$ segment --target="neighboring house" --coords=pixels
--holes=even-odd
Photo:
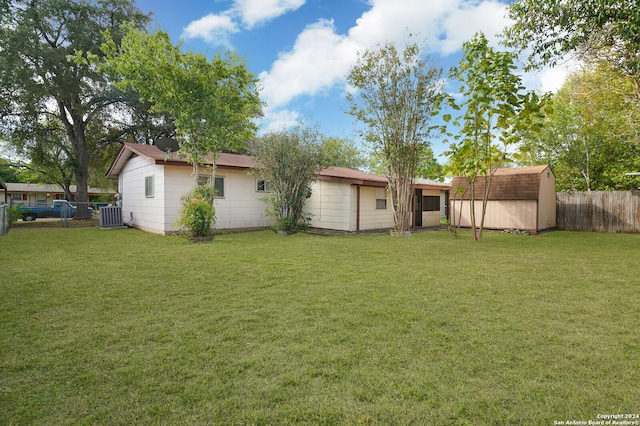
[[[139,229],[162,234],[171,234],[178,230],[175,225],[181,206],[181,198],[195,183],[192,166],[183,158],[178,157],[176,153],[166,153],[155,146],[125,143],[106,175],[111,179],[117,179],[124,222]],[[346,168],[331,167],[319,173],[305,208],[306,213],[311,214],[311,227],[354,232],[375,229],[392,228],[393,217],[386,190],[387,181],[384,177]],[[276,221],[265,214],[266,207],[263,198],[267,195],[268,189],[264,182],[248,173],[255,164],[250,156],[222,153],[217,158],[215,186],[219,194],[215,201],[216,215],[216,229],[247,229],[271,227]],[[422,182],[416,185],[416,192],[420,194],[420,215],[416,215],[417,221],[416,226],[439,226],[442,200],[449,185]],[[437,203],[430,199],[429,210],[423,210],[425,197],[438,197]],[[199,179],[210,178],[210,169],[201,168]]]
[[[64,192],[61,186],[54,184],[15,183],[6,183],[8,197],[11,201],[11,205],[19,204],[42,205],[51,205],[54,200],[60,200],[64,199]],[[88,194],[90,198],[98,196],[114,195],[116,191],[102,188],[96,188],[88,187]],[[76,185],[71,185],[70,189],[73,196],[76,191]]]
[[[496,170],[491,183],[488,199],[484,227],[488,229],[515,229],[540,231],[556,227],[556,201],[555,176],[548,165],[514,168],[504,168]],[[457,225],[459,220],[461,227],[471,227],[470,212],[471,201],[468,181],[463,177],[457,177],[452,180],[450,200],[451,207],[450,218],[452,225]],[[474,192],[477,227],[480,225],[484,187],[484,182],[483,178],[478,178]]]

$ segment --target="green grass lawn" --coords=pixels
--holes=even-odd
[[[0,424],[467,424],[547,424],[569,420],[597,420],[597,415],[640,412],[640,235],[554,232],[533,237],[486,232],[483,241],[475,244],[465,232],[457,239],[444,232],[415,233],[411,238],[394,238],[384,235],[326,237],[301,233],[284,239],[269,231],[221,235],[208,244],[193,244],[179,237],[163,237],[134,230],[66,229],[15,229],[0,239],[2,270],[0,284]]]

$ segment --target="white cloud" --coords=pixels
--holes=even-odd
[[[543,92],[556,92],[564,83],[567,76],[578,69],[581,65],[579,61],[568,61],[554,67],[547,67],[540,70],[529,71],[523,74],[522,79],[523,83],[528,89]]]
[[[236,0],[234,9],[241,17],[249,29],[257,24],[274,19],[289,12],[296,10],[305,4],[306,0]]]
[[[231,15],[225,13],[218,15],[210,14],[190,23],[183,31],[183,36],[186,38],[201,38],[208,42],[226,40],[227,35],[239,31],[236,25],[233,21]]]
[[[239,32],[241,25],[237,22],[241,20],[245,28],[250,29],[256,25],[276,18],[289,12],[296,10],[305,4],[306,0],[236,0],[233,6],[219,14],[210,14],[203,17],[188,24],[183,31],[183,37],[188,38],[200,38],[208,42],[214,42],[217,44],[228,44],[228,34]]]
[[[270,107],[276,107],[285,105],[295,97],[302,94],[313,95],[324,89],[332,86],[345,76],[352,62],[352,52],[350,48],[344,46],[345,37],[337,35],[332,21],[321,20],[316,23],[308,26],[298,37],[291,51],[284,53],[274,62],[270,71],[260,73],[259,78],[263,88],[261,95]]]
[[[264,115],[260,121],[266,125],[262,127],[265,132],[275,132],[296,126],[300,122],[301,118],[300,114],[296,111],[286,110],[272,110],[269,108],[265,108]]]
[[[332,21],[322,20],[306,27],[299,35],[291,50],[283,52],[268,71],[264,71],[259,75],[263,88],[263,98],[271,108],[283,107],[300,95],[314,95],[343,82],[348,71],[355,62],[358,51],[372,47],[377,43],[405,41],[408,34],[416,34],[418,40],[427,39],[429,50],[444,55],[459,50],[463,41],[469,38],[477,31],[482,30],[491,38],[506,25],[505,4],[494,1],[432,0],[403,0],[401,4],[396,0],[370,0],[371,8],[360,17],[346,35],[337,34]]]
[[[462,3],[455,9],[450,11],[443,19],[441,25],[441,32],[438,41],[434,46],[438,52],[444,55],[453,53],[459,51],[464,42],[471,39],[475,33],[482,31],[493,46],[497,45],[498,36],[510,22],[506,17],[506,5],[495,1],[484,1],[480,3]]]

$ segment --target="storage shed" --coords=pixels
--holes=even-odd
[[[539,231],[554,228],[556,224],[556,201],[555,176],[548,165],[516,168],[502,168],[495,171],[491,182],[484,225],[485,229],[515,229]],[[450,220],[452,225],[459,225],[466,228],[471,226],[470,208],[471,204],[469,183],[465,177],[455,177],[452,182],[450,198]],[[485,183],[484,178],[479,176],[475,186],[474,199],[477,225],[479,225],[482,211],[482,200]]]

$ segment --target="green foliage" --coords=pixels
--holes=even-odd
[[[0,157],[0,179],[5,182],[19,182],[18,177],[20,170],[9,162],[9,161]]]
[[[541,99],[534,93],[522,93],[524,89],[520,77],[515,74],[515,56],[508,52],[497,51],[490,47],[484,34],[478,32],[473,39],[462,44],[464,55],[459,65],[450,70],[449,77],[462,83],[460,91],[465,101],[458,106],[452,96],[444,100],[454,110],[463,112],[452,120],[452,124],[459,129],[459,133],[452,135],[454,140],[446,154],[450,157],[449,171],[456,176],[464,176],[468,182],[471,201],[476,199],[475,184],[479,178],[485,182],[482,198],[482,209],[479,225],[476,220],[475,203],[470,203],[473,238],[479,240],[482,235],[488,195],[493,175],[498,168],[513,160],[509,155],[509,148],[519,142],[524,131],[532,133],[541,128],[545,98]],[[444,121],[449,121],[452,117],[446,116]]]
[[[304,214],[303,209],[307,199],[311,196],[311,185],[315,181],[318,171],[328,166],[328,161],[323,152],[322,137],[316,130],[302,127],[298,127],[292,130],[269,133],[261,138],[251,141],[249,145],[249,151],[256,161],[254,172],[259,178],[265,180],[271,192],[264,199],[267,204],[267,214],[276,218],[275,230],[280,231],[293,232],[306,229],[311,218]]]
[[[46,172],[50,170],[50,164],[41,165],[39,161],[52,152],[60,162],[56,165],[70,170],[77,187],[76,195],[77,201],[88,201],[87,187],[90,176],[90,163],[106,145],[120,141],[128,131],[120,118],[128,113],[127,98],[111,85],[108,76],[99,71],[97,66],[104,58],[98,47],[104,42],[103,32],[110,29],[115,44],[119,44],[121,37],[120,25],[126,21],[141,28],[149,19],[137,9],[132,0],[90,1],[62,0],[45,0],[37,1],[15,0],[5,2],[0,27],[0,129],[9,142],[15,146],[24,143],[25,151],[36,167],[44,166]],[[54,123],[66,140],[62,147],[60,137],[49,138],[41,131],[44,124]],[[85,203],[78,207],[78,218],[88,216]]]
[[[411,226],[413,190],[413,183],[419,164],[425,162],[429,144],[430,122],[436,101],[442,92],[441,70],[431,65],[422,55],[422,47],[417,44],[407,44],[401,52],[391,42],[372,50],[367,50],[359,54],[357,63],[350,71],[347,77],[348,84],[354,88],[356,92],[346,94],[351,106],[349,113],[365,125],[364,137],[385,169],[385,174],[388,179],[396,229],[401,232],[408,231]]]
[[[561,88],[553,97],[553,113],[546,117],[543,131],[532,135],[526,134],[521,149],[523,162],[531,164],[550,164],[555,172],[557,191],[618,190],[635,189],[637,184],[624,173],[640,170],[640,135],[637,128],[640,123],[640,100],[629,94],[633,92],[633,81],[604,62],[594,65],[587,65],[581,70],[570,75]]]
[[[634,80],[636,97],[640,99],[640,19],[640,9],[636,0],[517,0],[509,6],[509,16],[514,22],[505,32],[505,42],[508,46],[517,47],[522,52],[529,52],[529,66],[534,67],[556,63],[569,53],[576,52],[589,61],[607,61]]]
[[[7,210],[7,214],[8,224],[10,228],[14,226],[17,223],[18,219],[22,218],[22,213],[18,208],[17,206],[13,207],[9,207]]]
[[[168,113],[174,121],[181,151],[195,167],[211,154],[215,157],[222,150],[236,151],[255,133],[256,126],[253,120],[261,114],[261,104],[256,87],[257,79],[246,67],[243,60],[236,54],[216,55],[209,61],[204,55],[191,52],[183,52],[180,45],[174,47],[167,32],[159,31],[150,34],[125,25],[126,33],[119,48],[108,32],[102,50],[107,54],[108,70],[119,80],[116,84],[120,89],[133,91],[152,104],[151,111]]]
[[[343,167],[359,170],[366,166],[366,159],[357,147],[353,141],[345,138],[330,137],[325,139],[322,143],[322,152],[328,164],[332,166]]]
[[[206,184],[204,185],[198,185],[182,197],[182,206],[179,217],[176,221],[176,225],[186,228],[186,235],[190,238],[201,238],[211,236],[215,222],[215,211],[213,203],[215,196],[215,191],[212,185]]]

